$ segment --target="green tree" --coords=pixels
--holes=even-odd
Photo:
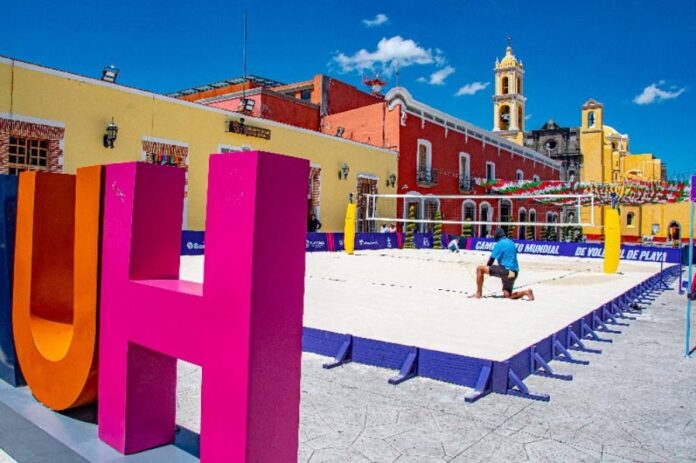
[[[525,238],[528,240],[532,240],[534,239],[534,235],[535,227],[531,225],[527,225],[525,229]]]
[[[470,223],[472,218],[468,217],[465,219],[465,223],[462,224],[462,228],[461,232],[463,237],[468,238],[472,237],[473,235],[473,225]]]
[[[443,249],[442,242],[442,222],[441,224],[442,216],[441,211],[437,210],[435,213],[435,222],[433,230],[433,249]]]
[[[409,220],[406,224],[405,238],[403,247],[406,249],[411,249],[415,248],[414,241],[414,236],[416,228],[416,224],[412,221],[415,220],[415,208],[414,204],[409,206],[408,220]]]

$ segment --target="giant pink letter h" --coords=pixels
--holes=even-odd
[[[174,441],[177,358],[202,366],[201,451],[202,461],[249,462],[294,462],[297,458],[299,412],[306,203],[308,163],[304,160],[265,153],[251,152],[210,156],[203,285],[178,280],[184,177],[182,169],[138,163],[110,165],[106,171],[100,331],[99,437],[123,453],[134,453]]]

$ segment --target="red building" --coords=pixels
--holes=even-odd
[[[399,153],[398,192],[413,197],[398,201],[397,210],[399,217],[407,216],[409,206],[414,205],[417,219],[433,219],[436,210],[440,210],[444,220],[501,221],[546,221],[547,213],[550,221],[557,219],[557,211],[525,200],[438,200],[437,195],[481,195],[487,192],[483,181],[496,179],[509,180],[560,180],[560,167],[557,162],[533,150],[520,146],[501,137],[417,101],[403,88],[394,88],[388,92],[382,102],[324,117],[321,129],[327,133],[336,133],[340,129],[346,137],[359,141],[396,149]],[[442,228],[448,233],[460,233],[460,225],[446,225]],[[473,231],[480,236],[487,236],[490,227],[479,226]],[[523,227],[518,227],[517,237],[522,238],[526,234]],[[420,229],[426,231],[433,227],[429,224],[421,224]]]
[[[553,222],[558,220],[558,210],[527,200],[493,199],[438,199],[444,195],[482,195],[486,193],[485,180],[560,180],[560,164],[549,157],[440,111],[414,99],[406,89],[398,87],[390,90],[385,96],[365,92],[331,77],[317,75],[311,80],[290,84],[284,84],[252,76],[244,80],[236,79],[185,90],[174,95],[188,100],[241,112],[382,147],[399,150],[398,170],[395,174],[399,193],[410,197],[394,201],[395,216],[407,217],[409,208],[413,205],[417,219],[434,219],[435,211],[440,210],[443,220],[461,221],[467,218],[474,221],[525,222]],[[357,185],[359,231],[373,231],[375,224],[364,220],[367,206],[363,195],[377,190],[377,184],[367,179]],[[473,228],[474,235],[487,236],[491,231],[490,226],[480,225]],[[443,225],[444,232],[460,234],[461,225]],[[524,238],[527,233],[524,226],[516,228],[515,238]],[[432,224],[420,223],[420,231],[432,231]],[[533,237],[540,238],[536,229]]]

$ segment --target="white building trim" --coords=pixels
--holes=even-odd
[[[560,170],[561,164],[533,150],[513,143],[498,135],[475,126],[429,106],[414,99],[404,87],[395,87],[386,94],[385,99],[388,103],[388,109],[392,110],[399,104],[402,110],[422,119],[426,119],[430,122],[472,137],[480,140],[485,144],[490,144],[526,158],[531,159],[555,170]]]
[[[0,63],[36,72],[94,85],[158,100],[169,103],[195,108],[201,110],[225,115],[237,118],[243,117],[247,123],[252,122],[268,127],[277,127],[299,133],[308,134],[342,143],[350,144],[365,147],[396,156],[399,155],[397,151],[379,147],[365,143],[343,138],[266,119],[259,118],[247,115],[242,115],[236,112],[208,106],[195,102],[191,102],[156,93],[146,91],[135,88],[103,81],[99,79],[79,75],[6,57],[0,56]]]

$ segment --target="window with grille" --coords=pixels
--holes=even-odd
[[[24,171],[49,171],[49,141],[42,139],[15,137],[11,136],[9,139],[7,167],[7,172],[12,175],[16,175]]]

